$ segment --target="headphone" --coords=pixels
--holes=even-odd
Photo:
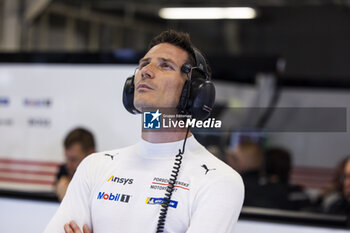
[[[181,71],[187,75],[187,79],[183,87],[179,102],[177,108],[180,114],[192,115],[192,118],[199,120],[203,120],[209,117],[215,102],[215,87],[211,79],[206,61],[203,55],[198,51],[198,50],[194,49],[195,61],[196,65],[194,68],[190,63],[186,63],[181,66]],[[134,75],[126,79],[123,91],[123,104],[127,111],[133,114],[142,113],[134,107],[134,92],[135,88],[134,83],[134,79],[135,75]]]

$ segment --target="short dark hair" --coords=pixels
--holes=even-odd
[[[148,48],[148,50],[157,45],[163,43],[168,43],[180,48],[186,51],[188,55],[188,59],[186,62],[190,63],[192,66],[196,66],[195,57],[193,49],[195,48],[191,42],[189,34],[187,33],[179,32],[171,29],[169,30],[163,31],[163,32],[153,38],[150,42]]]
[[[93,134],[89,131],[83,128],[77,128],[68,133],[64,140],[64,146],[66,150],[74,144],[77,143],[81,144],[82,148],[85,152],[87,152],[92,149],[95,149],[95,142]]]

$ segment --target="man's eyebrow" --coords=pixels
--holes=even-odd
[[[143,58],[139,60],[139,63],[149,61],[151,59],[149,58]]]
[[[176,63],[171,59],[160,57],[162,58],[159,58],[157,59],[163,62],[168,62],[172,64],[176,67],[178,67]],[[150,58],[146,58],[148,57],[144,58],[143,58],[139,60],[139,64],[143,62],[148,62],[152,59]]]

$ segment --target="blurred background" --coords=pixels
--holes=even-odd
[[[145,54],[150,40],[165,29],[173,29],[189,33],[192,41],[207,57],[211,66],[217,94],[213,117],[223,121],[223,127],[215,131],[194,131],[195,137],[215,155],[240,173],[246,185],[246,198],[236,232],[293,232],[301,229],[306,232],[342,232],[349,227],[350,199],[349,187],[350,169],[346,159],[350,152],[349,116],[347,110],[350,105],[350,1],[346,0],[264,0],[219,0],[156,1],[152,0],[0,0],[0,220],[0,232],[41,232],[59,205],[57,190],[58,175],[66,162],[64,140],[71,130],[80,127],[90,130],[95,138],[97,152],[130,145],[138,141],[141,129],[140,116],[131,115],[124,109],[121,99],[125,80],[134,73],[140,58]],[[21,213],[10,214],[12,209],[19,209]],[[23,224],[14,226],[18,218]]]
[[[298,1],[269,0],[265,1],[211,1],[207,0],[175,1],[132,1],[90,0],[85,1],[73,0],[45,0],[19,0],[9,1],[1,0],[1,33],[0,47],[3,52],[28,52],[49,51],[72,52],[87,51],[92,52],[111,51],[128,48],[138,51],[144,51],[150,39],[160,31],[170,28],[191,32],[191,38],[199,48],[203,48],[208,55],[273,55],[282,56],[289,62],[285,70],[286,76],[300,79],[306,77],[323,80],[344,78],[349,74],[350,69],[346,62],[349,58],[350,54],[348,43],[349,31],[349,2],[345,0],[338,0],[320,1],[316,0]],[[159,10],[166,7],[189,7],[253,7],[256,11],[256,18],[241,20],[232,19],[216,20],[169,20],[159,17]]]

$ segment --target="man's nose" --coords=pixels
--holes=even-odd
[[[153,69],[154,71],[153,67],[154,68],[152,64],[150,63],[148,64],[141,69],[141,76],[143,79],[148,78],[152,78],[154,77],[154,73]]]

